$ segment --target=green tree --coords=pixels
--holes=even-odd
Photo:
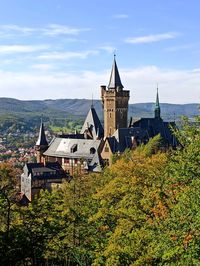
[[[188,119],[184,119],[183,124],[183,129],[176,133],[178,139],[181,145],[181,147],[171,154],[166,173],[165,187],[165,191],[167,198],[167,202],[169,210],[169,214],[163,225],[163,238],[161,242],[163,249],[163,261],[165,261],[167,265],[200,265],[200,198],[199,196],[200,180],[200,118],[197,118],[195,124],[189,123]]]
[[[17,171],[14,170],[12,166],[6,163],[1,163],[0,166],[0,255],[1,253],[0,264],[3,265],[10,265],[9,254],[12,248],[12,239],[11,232],[13,227],[17,224],[18,220],[18,207],[15,203],[14,198],[14,194],[16,193],[17,177]],[[7,262],[6,264],[4,263],[6,258],[7,258]]]
[[[99,190],[95,196],[99,201],[100,206],[97,213],[90,219],[96,223],[96,226],[101,233],[97,240],[96,249],[96,258],[92,265],[151,265],[158,262],[158,257],[156,253],[156,239],[158,232],[156,228],[158,219],[164,219],[167,214],[167,210],[162,192],[164,172],[167,164],[167,155],[164,153],[155,153],[160,142],[160,137],[158,136],[147,144],[131,152],[126,153],[114,164],[107,170],[109,173],[107,177],[104,172],[102,178],[107,178],[107,183]]]

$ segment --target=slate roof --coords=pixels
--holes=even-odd
[[[114,55],[114,59],[111,72],[109,83],[108,85],[108,89],[123,89],[123,85],[122,85],[118,69],[115,58],[115,57]]]
[[[132,148],[133,142],[133,137],[137,143],[138,144],[142,143],[146,143],[149,139],[148,132],[138,127],[134,127],[136,128],[121,128],[117,129],[111,138],[109,138],[109,143],[111,148],[113,152],[124,152],[126,148]]]
[[[63,178],[67,177],[66,174],[59,163],[57,162],[47,162],[46,164],[42,163],[27,163],[25,166],[25,170],[27,167],[27,175],[31,174],[32,178],[32,179],[39,178],[37,179],[52,178],[52,179],[59,178]]]
[[[139,127],[142,129],[147,131],[148,133],[149,138],[151,138],[159,134],[161,135],[163,142],[164,146],[170,146],[174,147],[177,146],[177,141],[175,137],[172,133],[170,127],[175,128],[176,126],[174,122],[165,122],[161,119],[163,118],[141,118],[141,119],[137,121],[132,124],[132,127]]]
[[[48,146],[48,142],[47,142],[45,134],[44,127],[43,123],[41,122],[39,134],[38,139],[36,143],[36,146]]]
[[[57,137],[52,140],[52,141],[44,155],[48,156],[65,158],[82,159],[87,161],[88,166],[87,166],[89,170],[98,171],[99,171],[98,165],[100,162],[99,151],[99,147],[101,143],[101,140],[85,139],[81,139],[61,138]],[[74,149],[75,151],[76,152],[72,152],[74,147],[77,146],[77,149]]]
[[[49,156],[59,157],[72,158],[79,158],[92,159],[94,156],[94,154],[91,154],[90,149],[94,148],[97,153],[101,140],[86,139],[81,139],[61,138],[57,137],[55,138],[54,138],[49,146],[49,148],[45,151],[44,155]],[[77,145],[77,151],[73,152],[71,152],[71,148],[75,146],[73,145]]]
[[[58,137],[63,138],[80,139],[84,139],[84,137],[85,139],[84,134],[78,133],[70,133],[68,134],[59,134]]]
[[[84,134],[85,131],[89,130],[93,139],[99,139],[103,138],[104,132],[103,128],[96,112],[95,108],[92,105],[88,113],[82,128],[80,133],[83,134]]]
[[[118,151],[117,142],[116,138],[113,136],[105,138],[107,139],[109,145],[112,152],[113,153],[117,152]]]
[[[98,153],[95,153],[95,154],[92,160],[89,164],[89,171],[97,172],[101,172],[102,171],[102,167],[100,166],[104,163],[101,161],[100,155],[99,157]]]

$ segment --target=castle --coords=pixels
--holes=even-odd
[[[128,126],[128,105],[130,94],[130,90],[124,90],[119,73],[115,57],[114,55],[114,59],[108,86],[101,86],[101,94],[104,116],[104,129],[92,104],[81,130],[79,133],[55,136],[50,143],[47,142],[43,124],[41,121],[39,136],[35,146],[37,157],[37,163],[33,164],[26,164],[22,175],[21,190],[25,193],[29,192],[28,198],[31,199],[33,188],[37,191],[43,187],[47,187],[53,183],[62,183],[63,179],[69,179],[69,176],[75,176],[76,174],[92,172],[100,172],[104,166],[110,164],[112,155],[116,153],[118,154],[122,153],[127,149],[133,149],[142,143],[146,143],[157,134],[161,135],[163,148],[175,147],[177,143],[175,138],[171,132],[170,127],[175,127],[175,122],[164,122],[161,117],[161,113],[159,101],[158,91],[157,91],[155,108],[154,113],[154,118],[142,118],[135,122],[130,121]]]

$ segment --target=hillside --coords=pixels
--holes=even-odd
[[[91,100],[83,99],[76,99],[40,100],[33,100],[25,101],[9,98],[0,98],[0,116],[6,116],[10,115],[19,118],[27,118],[25,119],[41,116],[48,118],[84,118],[87,113],[89,108],[91,104]],[[196,103],[192,104],[175,104],[161,103],[161,114],[164,119],[174,119],[174,114],[176,118],[178,118],[183,115],[187,116],[191,118],[199,114],[198,106],[200,105]],[[146,117],[151,117],[153,114],[154,103],[139,103],[135,104],[129,104],[129,116],[133,116],[133,118]],[[102,120],[102,106],[100,100],[94,100],[93,103],[97,112]]]

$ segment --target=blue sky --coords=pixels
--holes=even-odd
[[[112,64],[114,51],[116,54],[116,58],[122,82],[125,88],[131,91],[130,103],[155,101],[156,87],[158,82],[160,102],[182,103],[200,102],[200,18],[199,14],[200,6],[200,0],[170,0],[166,1],[150,0],[75,0],[71,1],[65,0],[0,0],[0,97],[10,97],[23,99],[91,98],[93,94],[96,99],[100,98],[100,85],[107,85]]]

